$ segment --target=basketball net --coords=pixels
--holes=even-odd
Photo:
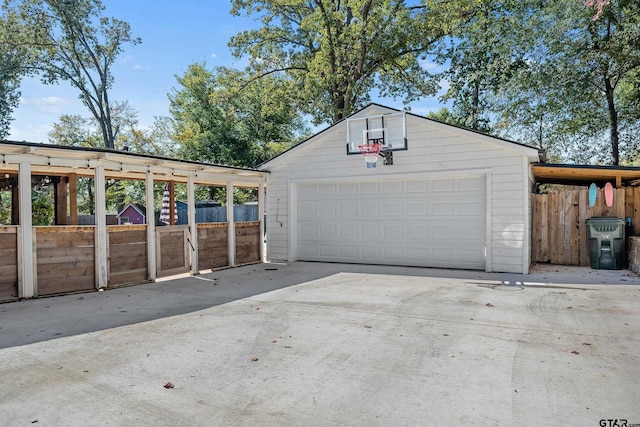
[[[359,149],[361,153],[364,157],[366,161],[366,168],[376,168],[379,155],[381,148],[381,144],[377,143],[373,143],[371,144],[367,144],[359,145]]]

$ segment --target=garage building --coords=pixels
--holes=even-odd
[[[315,135],[262,165],[259,169],[270,172],[267,185],[267,258],[273,261],[319,261],[470,269],[499,272],[527,273],[530,265],[530,200],[533,181],[529,163],[540,161],[539,149],[442,123],[409,113],[371,103],[359,112]],[[386,150],[373,167],[368,166],[358,146],[379,141]]]

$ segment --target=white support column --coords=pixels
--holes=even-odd
[[[98,289],[107,287],[108,282],[108,269],[107,250],[108,240],[106,220],[106,207],[105,180],[104,165],[98,164],[95,169],[95,178],[94,180],[95,186],[95,272],[96,288]]]
[[[155,280],[157,271],[156,262],[156,243],[155,220],[154,197],[154,184],[153,173],[147,170],[145,183],[146,185],[146,212],[147,234],[147,278],[150,280]]]
[[[265,201],[265,186],[264,182],[259,184],[258,189],[258,219],[260,223],[260,230],[259,235],[260,239],[259,243],[260,251],[260,261],[264,263],[266,260],[265,235],[264,213]]]
[[[233,199],[233,181],[227,181],[227,213],[228,235],[228,252],[229,266],[236,266],[235,228],[234,218]]]
[[[19,283],[18,292],[20,298],[31,298],[37,295],[36,282],[37,275],[34,255],[35,249],[34,237],[32,222],[31,178],[31,167],[29,162],[20,162],[18,179],[19,203],[19,236],[21,255],[20,275],[21,279]]]
[[[196,222],[195,207],[195,190],[194,175],[190,174],[188,177],[187,185],[188,201],[188,219],[190,247],[189,245],[190,255],[191,274],[196,276],[199,272],[198,259],[198,231]]]

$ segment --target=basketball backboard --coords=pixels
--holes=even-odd
[[[378,143],[382,145],[381,152],[386,152],[403,150],[407,150],[406,123],[406,114],[404,112],[390,114],[376,115],[347,119],[347,154],[361,154],[359,146],[365,144]]]

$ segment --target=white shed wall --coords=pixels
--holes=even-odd
[[[527,273],[529,265],[529,170],[527,157],[516,148],[487,141],[487,137],[407,115],[408,151],[394,151],[394,165],[384,166],[380,160],[376,169],[367,169],[361,155],[346,155],[346,126],[344,122],[319,134],[265,168],[272,173],[268,179],[267,218],[267,258],[271,260],[294,260],[290,237],[292,201],[289,194],[295,194],[295,183],[339,181],[343,178],[353,180],[360,176],[364,180],[387,175],[419,175],[424,176],[463,175],[469,173],[485,173],[488,177],[488,238],[487,271]]]

